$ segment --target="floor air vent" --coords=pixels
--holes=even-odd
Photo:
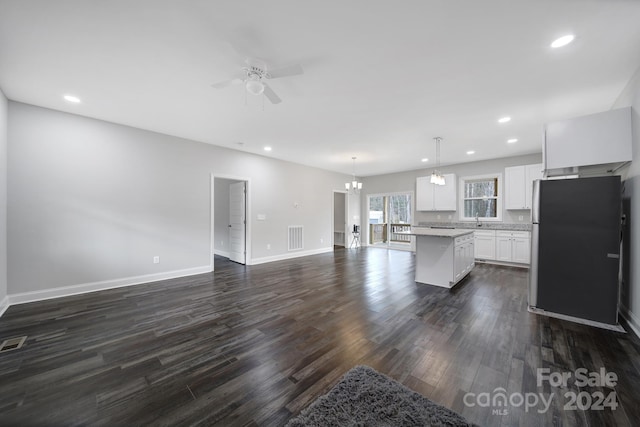
[[[4,340],[0,346],[0,353],[7,352],[13,350],[20,349],[26,340],[28,336],[24,336],[20,337]]]
[[[298,250],[302,250],[304,246],[303,245],[303,226],[288,226],[288,251]]]

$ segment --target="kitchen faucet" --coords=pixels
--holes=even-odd
[[[479,220],[479,216],[477,212],[476,215],[476,228],[482,226],[482,224]]]

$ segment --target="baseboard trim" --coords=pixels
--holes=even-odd
[[[640,320],[625,306],[620,306],[620,314],[626,321],[628,325],[632,330],[637,337],[640,337]]]
[[[8,295],[8,306],[75,295],[116,288],[137,285],[157,281],[200,274],[212,271],[209,265],[192,268],[130,277],[82,284],[55,288],[44,290],[34,291]]]
[[[590,326],[596,327],[613,331],[617,332],[626,333],[623,327],[619,324],[613,325],[590,320],[552,312],[548,311],[535,307],[528,306],[528,311],[535,314],[542,315],[585,325]]]
[[[0,303],[0,316],[2,316],[7,309],[8,309],[10,305],[9,300],[9,296],[5,296],[3,300]]]
[[[221,256],[226,258],[230,258],[230,253],[226,251],[215,249],[214,252],[215,255]]]
[[[289,253],[266,257],[256,258],[252,259],[249,265],[255,265],[277,261],[285,260],[290,259],[307,256],[319,254],[333,252],[333,247],[325,247],[327,248],[314,249],[316,250],[298,251]]]
[[[475,261],[477,263],[488,264],[509,267],[513,267],[525,269],[530,269],[530,264],[518,263],[508,262],[493,260],[480,259],[476,258]]]

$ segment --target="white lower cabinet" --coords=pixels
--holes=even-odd
[[[474,249],[474,236],[471,234],[463,236],[455,238],[454,245],[454,282],[458,281],[471,271],[475,264]]]
[[[474,255],[476,259],[489,260],[496,260],[496,230],[475,230],[474,233],[475,253]]]
[[[415,282],[450,288],[460,281],[473,269],[475,262],[473,246],[474,240],[472,231],[456,237],[443,235],[434,235],[416,234],[416,269]]]
[[[495,240],[496,244],[496,260],[498,261],[530,264],[530,233],[525,231],[496,231],[496,236]]]

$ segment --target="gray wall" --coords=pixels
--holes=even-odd
[[[417,170],[363,178],[363,186],[364,194],[362,200],[362,222],[366,221],[366,196],[372,194],[398,192],[411,192],[415,194],[417,177],[430,175],[432,171],[431,167]],[[502,172],[504,188],[504,171],[505,167],[529,164],[543,163],[541,154],[535,154],[451,165],[439,168],[440,172],[445,174],[452,173],[456,174],[457,181],[462,177]],[[432,221],[447,222],[453,222],[458,220],[459,212],[430,212],[416,211],[413,223]],[[503,210],[502,222],[530,222],[530,210]],[[523,217],[522,221],[519,220],[519,215]]]
[[[305,226],[305,250],[312,251],[330,247],[333,189],[342,189],[349,176],[97,120],[9,101],[8,218],[8,294],[13,294],[208,266],[211,261],[211,175],[246,177],[249,181],[252,237],[252,261],[260,258],[287,255],[287,225]],[[267,221],[255,221],[257,213],[267,214]],[[160,256],[160,264],[151,263],[154,256]]]
[[[631,321],[637,332],[640,331],[640,68],[638,70],[612,108],[632,106],[633,150],[633,160],[629,167],[623,171],[624,186],[623,205],[627,218],[627,226],[624,231],[623,264],[623,284],[621,294],[621,302],[623,313]]]
[[[7,295],[7,155],[8,101],[0,89],[0,313],[2,309],[2,303]]]

